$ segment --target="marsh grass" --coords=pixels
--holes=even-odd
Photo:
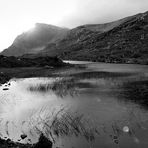
[[[41,84],[31,85],[29,86],[28,90],[32,92],[38,91],[41,92],[46,92],[50,90],[51,88],[51,84],[50,84],[47,83],[43,84],[39,83]]]
[[[53,142],[55,143],[56,142],[56,138],[58,138],[66,136],[70,137],[71,136],[77,136],[75,137],[81,136],[85,138],[88,142],[91,142],[95,140],[95,136],[99,133],[97,129],[91,122],[85,118],[83,114],[79,114],[75,112],[75,113],[64,107],[59,110],[60,111],[54,111],[56,112],[52,113],[52,117],[50,116],[45,117],[43,118],[40,116],[34,120],[31,120],[30,125],[33,126],[33,130],[37,132],[36,133],[40,134],[42,133]],[[36,123],[35,125],[33,124]]]
[[[64,78],[60,80],[57,80],[51,84],[52,83],[41,83],[34,85],[30,85],[28,88],[29,91],[34,92],[40,92],[45,93],[51,91],[55,93],[56,95],[62,98],[68,95],[73,96],[77,94],[77,87],[76,80],[72,79],[73,78],[69,78],[65,79]]]
[[[61,107],[60,109],[56,109],[56,108],[52,109],[52,112],[48,112],[46,107],[42,108],[27,121],[22,121],[21,125],[22,127],[22,133],[26,135],[27,135],[24,130],[23,132],[23,127],[26,126],[30,129],[29,134],[33,137],[37,135],[44,135],[47,139],[53,143],[56,143],[58,139],[60,139],[66,137],[73,137],[84,138],[89,144],[93,144],[99,136],[103,137],[103,136],[111,138],[111,139],[115,144],[119,144],[120,142],[120,137],[121,137],[126,134],[123,130],[124,125],[129,127],[129,132],[125,135],[133,138],[137,138],[133,127],[132,126],[132,122],[131,124],[130,119],[127,119],[127,121],[117,121],[113,121],[109,123],[107,122],[102,124],[98,124],[89,118],[88,118],[83,114],[79,114],[81,113],[71,111],[70,109],[62,106]],[[5,130],[7,134],[8,138],[9,136],[9,130],[8,125],[9,124],[8,120],[5,124]],[[134,124],[139,128],[144,128],[140,121],[139,120]],[[138,118],[136,113],[135,115],[131,109],[129,118],[134,117],[134,118]]]

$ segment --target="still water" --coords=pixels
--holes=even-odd
[[[84,66],[86,68],[73,68],[56,73],[51,78],[37,78],[11,79],[8,83],[1,86],[0,89],[0,136],[4,138],[9,138],[24,143],[33,143],[37,141],[40,134],[43,133],[54,143],[53,147],[68,148],[83,148],[81,147],[90,148],[99,148],[97,147],[106,148],[132,148],[130,147],[139,148],[148,148],[148,90],[148,66],[127,64],[110,64],[86,62],[75,62]],[[28,136],[24,139],[20,139],[22,134]]]

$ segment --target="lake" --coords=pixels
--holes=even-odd
[[[1,86],[0,87],[0,136],[3,138],[10,138],[15,141],[18,141],[22,143],[33,143],[37,142],[39,135],[42,133],[50,139],[54,144],[54,148],[58,147],[62,148],[99,148],[97,147],[106,148],[132,148],[130,147],[139,148],[148,148],[148,89],[148,66],[144,65],[124,64],[109,64],[78,61],[66,61],[70,63],[82,65],[82,68],[73,68],[55,72],[52,77],[29,78],[17,79],[12,79],[7,83]],[[28,137],[21,139],[21,135],[25,135]]]

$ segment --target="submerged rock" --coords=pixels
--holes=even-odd
[[[20,139],[24,139],[28,137],[27,136],[26,134],[22,134],[20,137],[22,138]]]
[[[3,88],[4,91],[5,89],[5,91],[10,89],[8,88]]]

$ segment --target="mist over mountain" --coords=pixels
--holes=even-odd
[[[73,60],[85,60],[106,62],[129,63],[148,63],[148,12],[143,13],[121,19],[110,23],[102,24],[91,24],[80,26],[70,30],[62,28],[52,26],[44,25],[40,25],[34,29],[37,29],[31,33],[29,32],[23,34],[17,37],[13,44],[8,49],[4,50],[1,54],[8,56],[15,56],[27,54],[26,56],[32,56],[30,53],[37,53],[33,56],[60,56],[62,59]]]
[[[8,48],[3,51],[2,54],[8,56],[20,56],[24,54],[31,53],[36,53],[45,48],[47,44],[51,43],[55,43],[56,42],[60,39],[64,38],[66,35],[68,31],[68,29],[66,28],[61,28],[56,26],[50,25],[45,24],[37,23],[33,29],[23,33],[21,35],[17,36],[12,45]]]

